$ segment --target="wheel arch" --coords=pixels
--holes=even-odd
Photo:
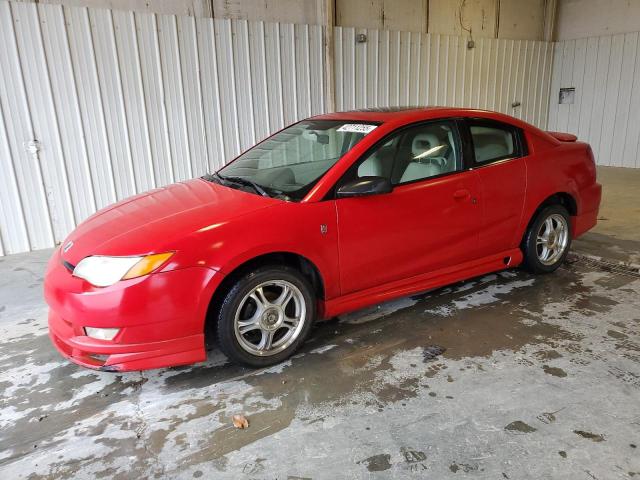
[[[210,298],[205,321],[205,336],[207,344],[211,343],[215,335],[215,319],[218,312],[218,308],[224,296],[240,277],[258,268],[269,265],[286,265],[297,270],[308,279],[312,286],[317,299],[321,302],[325,299],[325,283],[319,268],[309,259],[301,254],[288,251],[275,251],[256,255],[228,269],[224,278],[215,290]],[[319,319],[323,313],[319,311]]]
[[[561,205],[565,207],[571,217],[575,217],[578,212],[578,208],[576,200],[570,193],[564,192],[556,192],[546,198],[540,203],[529,217],[529,219],[521,236],[521,245],[524,241],[528,231],[540,212],[545,208],[551,205]]]
[[[541,209],[549,205],[559,204],[565,207],[571,216],[576,216],[578,212],[578,208],[576,199],[569,193],[565,192],[558,192],[552,195],[551,195],[545,199],[536,211],[536,213]]]

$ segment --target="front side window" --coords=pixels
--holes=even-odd
[[[376,125],[358,122],[326,120],[304,120],[281,131],[244,153],[234,161],[217,172],[217,179],[229,186],[233,186],[291,200],[300,200],[335,163],[369,133],[375,129]]]
[[[482,164],[503,159],[513,158],[519,156],[517,140],[514,129],[507,125],[480,122],[478,123],[470,123],[469,127],[475,154],[475,160],[477,164]]]
[[[458,139],[456,130],[452,122],[432,122],[407,128],[397,133],[372,150],[357,166],[354,177],[379,176],[389,178],[394,185],[412,182],[456,171],[461,168],[461,159]]]

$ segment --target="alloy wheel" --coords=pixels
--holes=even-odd
[[[555,264],[561,258],[565,251],[569,240],[569,228],[566,220],[561,214],[552,214],[542,223],[538,231],[536,239],[536,251],[538,259],[542,264],[547,266]]]
[[[244,296],[236,311],[234,321],[234,329],[235,335],[242,349],[255,356],[268,356],[273,355],[286,349],[298,338],[306,320],[306,306],[303,294],[298,287],[288,281],[280,280],[272,280],[261,283]]]

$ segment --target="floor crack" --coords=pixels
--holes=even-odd
[[[152,461],[155,469],[162,479],[164,476],[166,471],[166,467],[156,452],[149,448],[146,436],[149,426],[140,403],[141,401],[140,395],[143,387],[147,380],[143,372],[139,372],[140,380],[135,382],[133,386],[134,390],[138,395],[138,397],[134,402],[134,408],[135,416],[138,421],[138,426],[135,430],[137,441],[136,443],[140,443],[147,455]]]

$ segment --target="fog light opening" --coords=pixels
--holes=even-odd
[[[96,339],[102,340],[106,340],[108,341],[113,340],[118,333],[120,329],[118,328],[104,328],[86,327],[84,328],[86,336]]]
[[[503,261],[506,266],[509,266],[511,262],[511,258],[509,255],[508,257],[504,257]]]

